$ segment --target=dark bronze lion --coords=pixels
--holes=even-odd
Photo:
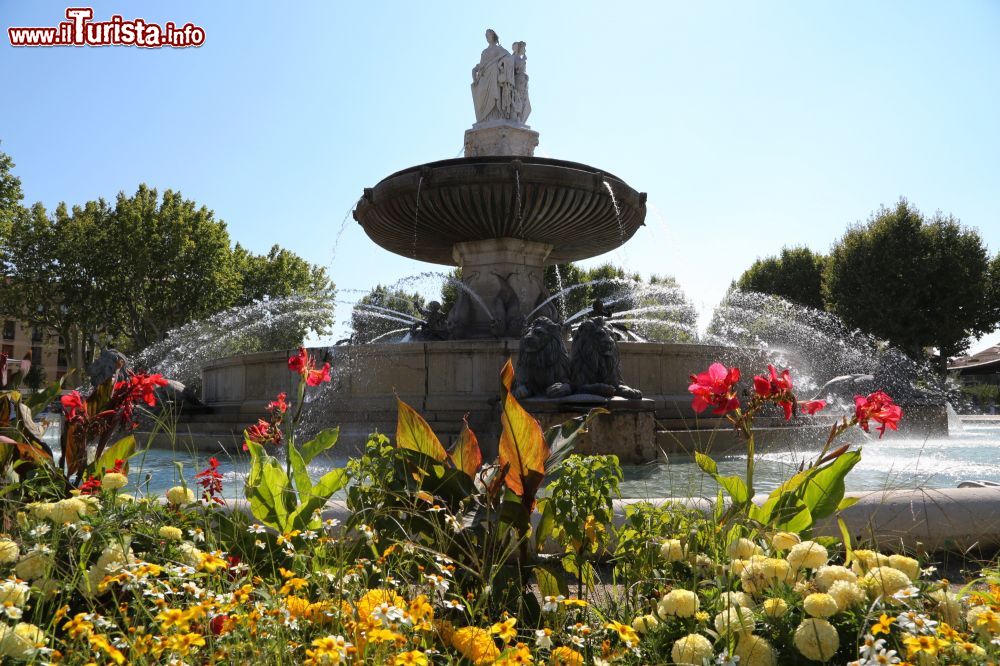
[[[617,343],[611,328],[604,317],[595,317],[586,320],[580,325],[574,335],[570,363],[570,376],[574,389],[578,392],[610,397],[617,396],[629,399],[639,399],[643,396],[640,391],[629,387],[623,384]]]
[[[567,354],[563,343],[560,325],[545,317],[539,317],[533,321],[521,340],[515,372],[515,384],[513,393],[516,398],[540,397],[555,398],[564,397],[572,393],[572,388],[569,382],[569,364]]]

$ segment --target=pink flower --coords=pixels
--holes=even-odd
[[[267,406],[267,410],[273,413],[284,414],[286,413],[288,405],[287,400],[287,393],[282,392],[277,395],[275,400],[270,402]]]
[[[856,407],[856,417],[858,424],[865,432],[869,432],[869,421],[872,420],[882,425],[878,429],[881,438],[884,434],[886,428],[898,430],[898,424],[903,414],[902,408],[894,403],[891,397],[882,391],[877,391],[866,396],[856,395],[854,399]]]
[[[298,374],[303,375],[307,372],[310,364],[310,358],[307,351],[304,347],[299,347],[297,355],[288,358],[288,366],[289,370]]]
[[[82,398],[78,391],[74,391],[62,396],[60,401],[67,419],[72,420],[76,419],[77,415],[77,410],[86,410],[86,403]]]
[[[758,375],[754,377],[754,392],[762,398],[771,400],[783,408],[785,419],[790,420],[794,410],[795,398],[792,392],[792,382],[790,371],[786,368],[779,374],[773,364],[768,364],[769,376]]]
[[[331,381],[330,368],[330,363],[325,363],[323,367],[319,369],[310,369],[306,377],[306,381],[308,385],[313,387],[318,386],[322,383]]]
[[[738,400],[735,396],[735,384],[740,380],[740,370],[735,367],[727,369],[723,364],[715,362],[704,372],[690,376],[691,383],[688,389],[693,395],[692,406],[696,413],[700,413],[710,406],[714,406],[713,414],[720,415],[739,409],[740,405]]]
[[[291,371],[297,373],[305,380],[308,385],[313,387],[318,386],[322,383],[331,381],[330,370],[330,364],[326,363],[322,368],[316,369],[315,364],[315,360],[311,358],[307,351],[304,347],[300,347],[297,354],[288,359],[288,366]]]

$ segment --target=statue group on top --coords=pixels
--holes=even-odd
[[[486,32],[486,38],[489,45],[482,52],[479,64],[473,68],[471,90],[474,103],[477,124],[491,122],[508,122],[521,125],[525,124],[531,110],[528,92],[528,76],[526,72],[526,43],[522,41],[516,42],[512,46],[513,54],[502,46],[495,31],[489,28]]]

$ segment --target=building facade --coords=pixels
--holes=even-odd
[[[19,361],[26,358],[32,361],[32,365],[40,367],[44,370],[44,382],[53,382],[63,377],[67,371],[67,358],[64,342],[58,334],[44,327],[35,326],[9,318],[2,318],[2,330],[0,330],[0,351],[6,354],[11,361]]]

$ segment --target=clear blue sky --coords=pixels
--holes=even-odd
[[[0,107],[0,149],[14,156],[28,201],[77,203],[134,189],[141,182],[177,190],[211,208],[228,223],[232,238],[259,252],[277,242],[329,268],[339,287],[360,289],[432,268],[381,250],[350,220],[333,259],[334,238],[360,192],[394,170],[457,155],[473,115],[468,83],[489,26],[495,28],[504,44],[527,41],[533,112],[529,123],[542,134],[539,154],[587,163],[618,175],[649,195],[647,224],[625,248],[605,257],[640,272],[674,274],[697,305],[709,311],[733,279],[755,259],[796,243],[825,252],[848,226],[904,195],[927,213],[940,208],[980,231],[994,254],[1000,246],[1000,3],[988,0],[955,2],[537,2],[525,3],[419,2],[91,2],[98,20],[116,13],[162,23],[191,21],[206,28],[207,42],[198,49],[77,48],[11,49],[6,38],[7,25],[56,25],[68,4],[46,0],[0,0],[0,61],[5,95]]]

